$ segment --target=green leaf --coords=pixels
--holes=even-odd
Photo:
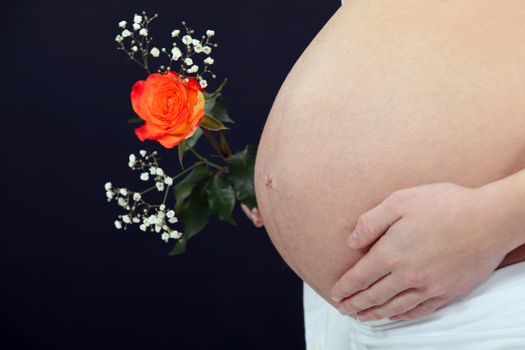
[[[178,158],[181,168],[184,169],[183,160],[184,153],[186,149],[187,145],[187,142],[188,141],[184,140],[180,142],[177,147],[178,149]]]
[[[197,128],[194,133],[191,137],[180,142],[178,146],[178,154],[179,162],[182,168],[183,169],[184,169],[183,160],[184,155],[186,151],[190,148],[194,147],[199,139],[202,135],[203,133],[202,129],[198,128]]]
[[[175,194],[176,200],[175,207],[175,211],[178,213],[181,209],[184,201],[191,193],[193,189],[196,185],[198,181],[202,180],[204,178],[211,176],[212,172],[205,164],[200,164],[191,170],[189,174],[174,187]]]
[[[227,109],[227,98],[219,94],[217,97],[206,102],[205,107],[205,113],[211,116],[220,121],[225,122],[234,123],[234,121],[229,117]]]
[[[138,117],[135,117],[127,119],[127,123],[130,124],[134,124],[138,123],[143,122],[143,119],[142,119]]]
[[[221,130],[225,130],[229,129],[228,127],[224,126],[224,125],[220,120],[216,119],[209,115],[205,114],[200,125],[200,126],[213,131]]]
[[[209,100],[214,98],[218,96],[222,91],[224,87],[227,82],[227,78],[225,78],[218,87],[213,93],[209,93],[205,92],[204,95],[206,100]]]
[[[211,213],[209,208],[207,191],[205,189],[205,185],[196,185],[192,190],[191,194],[178,213],[183,227],[183,235],[185,235],[187,240],[188,240],[202,230],[206,226],[209,221]]]
[[[177,242],[170,252],[169,255],[179,255],[185,252],[187,240],[185,235],[183,235]]]
[[[233,219],[232,213],[235,203],[235,192],[229,179],[220,174],[214,176],[212,181],[207,190],[208,198],[208,203],[211,210],[219,219],[227,222],[233,225],[237,225]]]
[[[243,203],[244,203],[251,209],[257,206],[254,185],[254,170],[257,147],[252,145],[247,145],[244,150],[231,156],[229,160],[229,170],[230,178],[238,200]]]

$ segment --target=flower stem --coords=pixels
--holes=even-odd
[[[223,153],[219,144],[215,138],[210,131],[204,128],[202,128],[203,132],[206,137],[210,142],[217,153],[222,157],[224,161],[228,161],[227,156]]]
[[[214,167],[218,169],[222,169],[225,168],[215,163],[210,161],[206,158],[201,155],[195,150],[191,147],[187,148],[199,159],[206,164]]]

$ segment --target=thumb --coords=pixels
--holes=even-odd
[[[347,243],[350,247],[357,249],[363,248],[374,243],[378,239],[387,231],[389,227],[399,220],[402,216],[400,205],[393,196],[389,196],[379,204],[363,214],[358,218],[356,226],[348,238]]]

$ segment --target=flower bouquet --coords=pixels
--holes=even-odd
[[[125,211],[114,222],[116,229],[127,229],[130,225],[137,224],[140,230],[155,232],[166,242],[175,242],[170,255],[182,254],[185,250],[188,240],[207,225],[212,215],[223,221],[236,225],[232,215],[233,208],[238,200],[247,215],[257,217],[257,208],[253,180],[256,146],[248,145],[240,152],[232,153],[226,137],[230,125],[234,123],[228,114],[226,100],[222,93],[226,79],[212,92],[206,91],[209,77],[216,78],[210,68],[215,63],[210,54],[218,45],[214,42],[215,31],[209,30],[198,38],[183,20],[181,29],[171,31],[172,48],[153,46],[153,39],[150,35],[150,24],[159,15],[149,16],[143,11],[141,15],[135,14],[131,24],[123,20],[118,23],[119,33],[115,39],[119,49],[148,73],[146,79],[135,82],[131,90],[131,106],[138,117],[129,119],[128,123],[143,123],[134,130],[140,141],[153,140],[166,149],[178,149],[173,156],[177,160],[182,170],[174,176],[168,175],[159,164],[160,158],[157,151],[149,152],[142,150],[130,155],[128,165],[148,187],[138,190],[115,186],[110,181],[105,184],[107,202],[114,201]],[[199,153],[195,148],[203,137],[210,142],[220,162],[213,161]],[[190,166],[183,165],[188,153],[196,159]],[[165,58],[166,63],[153,70],[152,62]],[[199,55],[203,62],[196,62]]]

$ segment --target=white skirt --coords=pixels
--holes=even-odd
[[[362,350],[366,349],[401,350],[415,349],[422,350],[448,349],[475,350],[525,350],[525,262],[520,262],[497,270],[469,294],[425,317],[414,320],[391,321],[387,319],[378,321],[360,322],[348,316],[343,316],[305,283],[303,296],[304,304],[305,338],[308,350]]]

